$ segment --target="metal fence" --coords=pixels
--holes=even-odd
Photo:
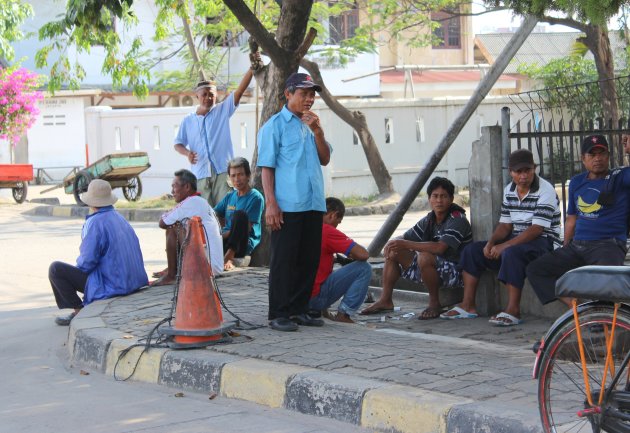
[[[545,122],[540,115],[532,111],[531,115],[512,123],[508,109],[504,108],[502,120],[503,138],[503,147],[507,154],[514,149],[527,148],[532,152],[539,169],[540,176],[555,185],[561,185],[563,214],[566,214],[567,181],[573,176],[584,170],[581,160],[580,146],[583,139],[587,136],[593,134],[605,135],[610,145],[611,156],[610,160],[611,168],[625,165],[625,157],[621,140],[621,134],[630,133],[630,119],[621,119],[613,129],[612,121],[604,122],[602,118],[587,122],[571,119],[566,123],[562,117],[558,121],[550,120]]]

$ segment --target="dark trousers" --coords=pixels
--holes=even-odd
[[[224,254],[228,249],[232,249],[235,253],[234,257],[241,258],[247,254],[249,231],[249,221],[246,213],[242,210],[237,210],[232,215],[230,234],[228,238],[223,240],[223,248]]]
[[[532,241],[512,246],[505,249],[498,260],[492,260],[485,257],[483,253],[483,249],[487,242],[483,241],[475,242],[466,246],[461,254],[460,263],[462,270],[475,277],[480,278],[484,270],[489,269],[498,271],[498,280],[505,284],[508,284],[522,290],[524,284],[527,265],[537,258],[552,250],[553,244],[550,239],[543,237],[538,237]]]
[[[541,303],[546,304],[556,300],[555,289],[557,280],[568,271],[582,266],[591,265],[617,266],[623,265],[626,253],[626,243],[615,239],[606,239],[604,240],[582,241],[574,240],[569,244],[553,251],[532,262],[527,268],[527,276],[533,288]]]
[[[83,304],[81,299],[76,292],[83,293],[86,285],[88,275],[76,267],[63,262],[55,261],[49,266],[49,279],[55,298],[57,305],[59,309],[71,308],[75,309],[82,308]]]
[[[283,218],[284,222],[280,230],[271,232],[271,256],[269,278],[269,320],[281,317],[287,318],[291,316],[306,313],[319,262],[321,245],[323,212],[315,211],[305,212],[283,212]]]

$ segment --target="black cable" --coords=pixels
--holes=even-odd
[[[265,326],[251,323],[241,318],[235,313],[230,310],[223,299],[217,283],[213,271],[212,273],[211,280],[216,291],[220,303],[225,310],[236,320],[236,324],[235,329],[244,330],[253,330],[262,328]],[[209,262],[212,269],[212,264],[209,237],[206,228],[202,225],[204,230],[204,234],[206,239],[206,246],[208,257]],[[240,325],[242,323],[249,326],[248,328],[245,328]]]
[[[161,325],[171,320],[171,316],[162,320],[152,328],[147,337],[138,340],[138,343],[132,345],[121,351],[115,364],[113,375],[116,381],[126,381],[132,377],[135,373],[139,364],[140,360],[144,353],[148,351],[150,347],[157,348],[163,348],[167,347],[165,343],[166,340],[159,337],[156,339],[155,343],[152,343],[154,333]],[[143,346],[144,348],[136,361],[131,373],[126,377],[121,379],[117,375],[116,371],[120,362],[133,348]],[[143,343],[139,342],[146,341]]]
[[[139,339],[137,343],[130,346],[121,351],[115,364],[113,375],[116,381],[127,381],[135,374],[141,358],[150,348],[168,348],[167,342],[170,337],[159,336],[153,344],[153,334],[157,331],[159,327],[165,323],[171,324],[177,302],[181,275],[183,252],[189,244],[189,236],[184,236],[184,240],[180,242],[180,229],[176,233],[178,247],[177,252],[177,267],[176,280],[174,286],[173,295],[169,317],[162,319],[159,323],[154,326],[146,337]],[[124,378],[119,378],[116,372],[119,364],[123,359],[133,348],[144,346],[144,348],[138,357],[130,374]],[[254,330],[264,327],[261,325],[256,325],[242,319],[228,308],[223,299],[220,292],[213,273],[211,273],[211,280],[216,291],[218,299],[223,307],[230,315],[236,319],[236,324],[235,329],[246,330]],[[210,265],[211,267],[211,260],[208,234],[205,227],[202,225],[206,239],[206,248]],[[189,218],[183,218],[180,223],[187,231],[186,235],[190,229]],[[233,343],[232,339],[229,339],[216,344],[224,344]],[[241,327],[240,322],[250,326],[247,328]]]

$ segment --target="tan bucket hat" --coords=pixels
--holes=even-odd
[[[89,184],[87,192],[81,194],[80,199],[87,205],[91,207],[103,207],[113,205],[118,199],[112,192],[111,185],[107,181],[100,179],[94,179]]]

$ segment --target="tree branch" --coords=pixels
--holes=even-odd
[[[356,124],[356,120],[352,114],[348,109],[338,102],[336,98],[330,93],[324,83],[317,63],[306,59],[302,58],[300,64],[313,78],[315,82],[321,86],[322,90],[319,94],[329,108],[330,107],[344,122],[352,125]]]
[[[542,15],[544,16],[539,17],[539,21],[546,22],[553,25],[562,25],[576,29],[585,32],[588,30],[588,24],[582,23],[571,18],[561,18],[551,17],[546,15]]]
[[[286,58],[286,53],[278,44],[271,33],[266,30],[262,24],[254,14],[242,0],[223,0],[224,3],[230,10],[244,27],[254,38],[260,46],[269,56],[275,62],[279,59]]]
[[[314,41],[317,35],[317,31],[311,27],[308,32],[306,36],[294,54],[297,61],[302,60],[307,53]]]

